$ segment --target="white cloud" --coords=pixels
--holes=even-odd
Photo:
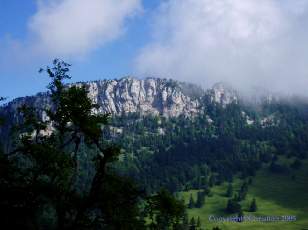
[[[99,47],[121,35],[125,29],[125,21],[137,12],[141,10],[141,4],[140,0],[40,0],[38,3],[38,10],[29,21],[29,28],[31,39],[32,48],[35,52],[47,54],[50,56],[55,56],[68,57],[82,55],[86,54],[96,48]]]
[[[238,87],[245,88],[256,86],[261,86],[275,90],[294,92],[307,91],[308,83],[308,26],[308,0],[173,0],[168,0],[162,4],[154,19],[153,40],[142,49],[136,59],[136,68],[138,73],[144,75],[155,75],[189,81],[209,86],[218,81],[227,81]]]

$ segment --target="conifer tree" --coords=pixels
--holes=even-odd
[[[201,228],[201,221],[199,216],[198,215],[196,226],[198,227],[196,228]]]
[[[195,205],[196,208],[200,208],[204,205],[205,201],[205,193],[202,191],[198,191],[197,194],[197,199]]]
[[[190,230],[196,230],[196,222],[194,217],[192,217],[190,221]]]
[[[146,210],[148,214],[148,218],[151,220],[150,229],[180,229],[186,225],[187,219],[187,214],[185,208],[185,204],[181,201],[174,198],[172,194],[166,190],[162,189],[156,194],[148,198],[146,205]]]
[[[241,210],[241,206],[237,201],[233,199],[229,199],[227,203],[226,209],[225,209],[227,213],[236,213],[240,211]]]
[[[191,208],[195,208],[195,202],[193,198],[192,194],[190,194],[189,205],[188,203],[188,208],[193,209]]]
[[[244,219],[244,214],[241,208],[238,213],[238,222],[242,222],[244,221],[243,217]]]
[[[254,197],[253,200],[251,202],[249,209],[250,212],[256,212],[257,211],[257,207],[256,200]]]
[[[217,226],[215,228],[214,226],[212,230],[222,230]]]
[[[226,194],[227,197],[232,197],[233,193],[233,188],[232,183],[229,183],[228,186]]]

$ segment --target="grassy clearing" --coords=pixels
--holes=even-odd
[[[220,223],[209,222],[209,215],[222,216],[229,216],[224,213],[228,198],[225,195],[227,188],[227,183],[213,187],[211,191],[213,195],[210,197],[206,197],[205,204],[201,209],[189,209],[188,213],[190,217],[194,216],[195,217],[199,216],[201,220],[203,229],[211,229],[215,226],[217,226],[224,230],[235,230],[239,229],[264,230],[299,230],[308,229],[308,162],[305,162],[300,169],[284,175],[270,173],[267,169],[263,169],[258,172],[251,185],[249,185],[249,190],[246,198],[241,204],[245,215],[264,216],[280,216],[285,215],[292,216],[296,216],[297,220],[290,222],[252,222],[232,223],[228,222]],[[255,213],[248,212],[248,208],[250,203],[253,198],[256,198],[258,209]],[[181,195],[187,203],[191,193],[196,200],[196,190],[192,190],[187,192],[182,192]],[[235,179],[233,183],[235,192],[241,184],[241,179]]]

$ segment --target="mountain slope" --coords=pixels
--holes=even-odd
[[[308,153],[308,133],[307,104],[273,101],[258,102],[258,106],[254,107],[243,104],[237,92],[229,86],[221,83],[214,85],[212,89],[204,90],[197,86],[172,80],[150,78],[142,80],[131,78],[125,78],[117,80],[109,80],[81,83],[76,83],[77,86],[85,85],[88,90],[88,96],[100,106],[92,112],[112,113],[111,126],[103,129],[106,138],[114,140],[122,147],[124,154],[120,156],[120,161],[116,166],[117,170],[136,179],[147,191],[152,192],[163,186],[173,191],[203,187],[215,183],[231,179],[235,173],[242,172],[244,176],[252,175],[264,163],[272,162],[275,170],[285,170],[285,167],[276,164],[274,160],[275,155],[283,154],[301,159],[306,157]],[[11,139],[8,132],[11,126],[21,121],[17,108],[23,104],[36,107],[38,111],[38,116],[44,119],[48,119],[43,111],[45,107],[51,107],[49,95],[45,93],[41,93],[35,96],[16,99],[0,109],[0,113],[6,117],[6,125],[1,130],[1,138],[4,142]],[[80,153],[80,159],[84,161],[84,168],[88,170],[90,163],[91,150],[84,148]]]

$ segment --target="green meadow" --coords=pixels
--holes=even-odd
[[[202,225],[202,229],[211,229],[216,226],[223,230],[236,230],[241,229],[260,230],[301,230],[308,229],[308,162],[306,161],[299,170],[293,170],[289,173],[285,174],[276,174],[272,173],[266,168],[259,170],[253,180],[251,185],[249,185],[248,193],[245,199],[240,203],[243,210],[244,216],[296,216],[296,221],[260,222],[217,222],[209,221],[209,217],[212,215],[217,217],[221,216],[226,217],[231,215],[224,212],[228,198],[225,196],[228,184],[224,183],[220,185],[211,188],[211,196],[205,197],[205,205],[201,208],[188,209],[189,218],[199,216]],[[196,201],[197,190],[191,190],[180,194],[187,204],[191,193]],[[256,199],[258,208],[256,212],[249,212],[248,209],[252,198]],[[233,192],[237,191],[242,182],[238,177],[233,182]]]

